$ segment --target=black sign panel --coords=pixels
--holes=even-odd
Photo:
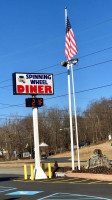
[[[26,101],[26,107],[39,107],[43,106],[43,98],[27,98]]]

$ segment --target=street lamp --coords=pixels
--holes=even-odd
[[[78,63],[78,59],[76,58],[74,59],[72,59],[70,60],[72,65],[76,65],[74,64]],[[66,67],[69,63],[69,61],[64,61],[60,63],[62,64],[61,65],[64,67]]]
[[[62,64],[61,65],[64,67],[68,66],[66,65],[70,63],[68,61],[64,61],[60,63]]]
[[[76,133],[77,148],[78,156],[78,168],[80,171],[80,164],[79,151],[79,147],[78,136],[78,132],[77,119],[76,110],[75,95],[74,85],[73,70],[73,64],[74,66],[77,62],[78,64],[78,59],[77,58],[69,60],[71,61],[71,63],[69,66],[69,61],[65,61],[61,62],[61,65],[65,67],[67,66],[68,72],[68,86],[69,102],[69,108],[70,122],[70,126],[71,142],[71,146],[72,162],[72,170],[74,170],[74,151],[73,136],[73,127],[72,118],[72,114],[71,99],[71,95],[70,80],[70,71],[69,67],[71,66],[72,78],[72,83],[73,93],[74,107],[75,117]]]
[[[74,64],[78,63],[78,58],[74,59],[71,59],[71,64],[76,65]]]

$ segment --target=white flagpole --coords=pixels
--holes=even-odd
[[[72,113],[71,98],[71,94],[70,79],[70,74],[69,63],[67,64],[68,78],[68,88],[69,102],[69,111],[70,125],[70,132],[71,146],[71,150],[72,164],[72,170],[74,170],[74,151],[73,136],[73,126],[72,117]],[[67,13],[67,8],[65,8],[65,21],[66,23]]]
[[[74,170],[74,151],[73,136],[73,126],[72,117],[72,113],[71,98],[71,94],[70,79],[70,75],[69,62],[67,66],[68,74],[68,87],[69,101],[69,110],[70,124],[70,131],[71,145],[71,150],[72,164],[72,170]]]
[[[80,171],[80,163],[79,150],[79,146],[78,135],[78,131],[77,120],[76,107],[75,94],[74,83],[73,70],[73,65],[71,62],[71,68],[72,78],[72,82],[73,94],[74,108],[75,116],[75,120],[76,134],[76,140],[77,146],[78,160],[78,168]]]

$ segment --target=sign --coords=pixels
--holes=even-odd
[[[54,94],[53,83],[53,74],[41,73],[43,74],[31,73],[13,73],[13,94],[16,95],[38,95],[36,94],[43,95],[50,95]]]
[[[15,157],[16,159],[17,153],[16,155],[16,151],[13,151]]]
[[[77,149],[77,145],[74,145],[74,149]]]
[[[39,107],[43,106],[43,98],[27,98],[26,101],[26,107]]]
[[[23,158],[30,157],[30,153],[28,152],[24,152],[23,154]]]

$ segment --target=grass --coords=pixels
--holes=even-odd
[[[79,152],[80,156],[80,160],[87,160],[93,155],[93,151],[96,149],[101,149],[102,153],[106,155],[109,159],[110,160],[112,160],[112,149],[111,145],[112,141],[105,141],[107,142],[103,142],[99,144],[91,145],[90,146],[90,147],[85,146],[87,147],[80,148]],[[9,161],[4,162],[0,162],[0,167],[23,167],[26,162],[29,167],[31,161],[34,165],[34,159],[26,160],[25,158],[25,160]],[[50,158],[65,157],[71,157],[71,152],[66,152],[52,156],[50,156]],[[67,167],[71,166],[71,162],[69,163],[58,163],[58,164],[60,167],[69,166]],[[76,162],[77,160],[77,151],[75,151],[74,156]],[[83,165],[87,165],[87,163],[83,163]],[[47,164],[44,166],[47,167]],[[54,166],[54,164],[51,165]]]
[[[84,147],[81,149],[80,150],[80,160],[87,160],[92,156],[95,149],[100,149],[102,152],[102,154],[106,155],[111,161],[112,157],[112,149],[111,145],[112,141],[108,141],[95,145],[90,145],[90,147]]]
[[[80,157],[80,161],[87,160],[91,157],[94,153],[93,153],[95,149],[99,149],[101,150],[103,154],[107,156],[109,160],[112,160],[112,149],[111,145],[112,141],[105,141],[107,142],[103,142],[98,144],[87,146],[83,146],[85,147],[80,148],[79,153]],[[51,156],[54,157],[71,157],[71,152],[64,152],[66,153],[58,154],[55,156]],[[74,158],[76,162],[78,157],[77,154],[77,149],[74,153]],[[86,162],[82,164],[84,165],[84,166],[88,164]],[[69,167],[71,164],[70,162]],[[62,163],[61,167],[63,165]]]

